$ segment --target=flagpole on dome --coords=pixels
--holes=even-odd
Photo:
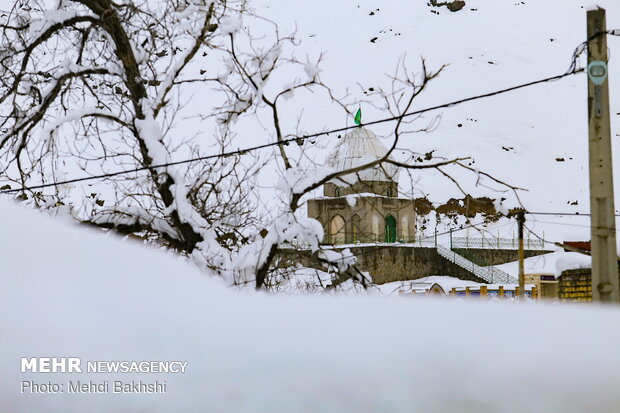
[[[362,126],[361,119],[362,117],[361,106],[356,113],[354,119],[355,124],[359,126]]]

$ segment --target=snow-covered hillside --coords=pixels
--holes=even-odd
[[[443,71],[414,102],[413,110],[472,96],[563,73],[568,69],[574,49],[585,39],[586,1],[549,0],[544,2],[499,0],[491,2],[468,0],[466,7],[456,12],[430,6],[426,3],[397,0],[381,4],[373,0],[350,2],[307,2],[276,0],[253,0],[249,4],[258,15],[274,21],[280,39],[295,30],[299,44],[285,44],[267,53],[266,60],[295,56],[302,65],[284,65],[256,89],[246,85],[241,98],[251,102],[250,116],[241,116],[227,132],[227,150],[272,143],[276,140],[271,111],[264,103],[254,114],[259,96],[272,96],[288,85],[301,83],[318,72],[322,81],[332,88],[333,96],[343,97],[349,111],[363,109],[363,123],[387,117],[380,98],[372,93],[392,89],[391,77],[402,63],[408,72],[419,72],[421,56],[431,70],[447,65]],[[567,78],[425,114],[411,128],[421,128],[433,123],[432,132],[404,135],[399,146],[438,158],[470,157],[470,166],[520,188],[520,199],[529,211],[589,213],[586,117],[586,79],[583,73]],[[214,92],[212,83],[203,83],[196,80],[217,79],[234,89],[238,84],[227,78],[231,72],[231,57],[211,49],[190,62],[183,76],[189,83],[179,87],[179,113],[165,122],[171,160],[180,161],[190,157],[190,145],[174,150],[185,138],[203,154],[215,155],[223,149],[213,143],[221,125],[212,118],[213,108],[223,104],[222,91]],[[353,119],[320,88],[311,92],[300,89],[282,96],[279,115],[283,136],[292,137],[353,124]],[[244,197],[262,224],[285,212],[281,201],[291,194],[280,192],[283,165],[278,151],[270,147],[240,157],[239,170],[253,167],[262,171],[258,182],[244,182],[255,191]],[[68,194],[62,202],[83,208],[81,220],[93,209],[109,220],[106,209],[118,206],[114,186],[109,179],[93,179],[87,192],[81,184],[59,188]],[[463,196],[456,184],[434,170],[401,175],[401,190],[406,194],[413,188],[414,197],[425,196],[437,205]],[[588,239],[588,217],[528,217],[528,226],[539,235],[554,241]],[[465,191],[476,197],[505,198],[504,207],[519,206],[515,194],[480,174],[451,166],[445,168]],[[295,143],[286,149],[301,177],[314,161],[323,162],[337,143],[337,133],[303,142],[303,153]],[[220,29],[223,34],[247,26],[256,41],[257,48],[272,46],[277,32],[269,21],[246,14],[243,21],[228,19]],[[41,176],[45,182],[116,170],[124,163],[105,162],[89,170],[72,156],[67,156],[57,177]],[[616,139],[620,109],[614,97],[618,75],[614,51],[620,47],[619,36],[609,36],[612,134]],[[608,28],[620,27],[620,5],[614,0],[599,1],[607,10]],[[504,220],[488,228],[491,235],[511,236],[514,232],[515,221]],[[369,127],[389,144],[394,124],[386,123]],[[249,51],[247,33],[236,33],[238,52]],[[62,120],[61,111],[48,113],[52,125]],[[70,142],[73,133],[69,127],[58,132]],[[212,161],[192,162],[193,168],[209,167]],[[28,184],[39,184],[39,174],[31,173]],[[47,205],[57,204],[49,187]],[[6,170],[15,174],[17,166],[13,163]],[[257,228],[249,228],[246,235],[256,235]],[[100,199],[88,198],[88,192],[99,194]],[[145,213],[137,200],[132,206]],[[140,181],[128,178],[128,187]],[[226,35],[216,39],[227,45]],[[36,148],[39,131],[31,142]],[[11,181],[13,192],[19,179]],[[95,160],[102,154],[88,153]],[[397,151],[396,158],[407,153]],[[296,214],[304,215],[303,206]],[[320,60],[320,70],[313,65]],[[583,67],[583,55],[578,64]],[[191,185],[193,174],[186,184]]]
[[[424,2],[399,1],[381,2],[370,0],[325,3],[269,0],[252,2],[258,12],[274,20],[284,28],[296,28],[302,42],[296,53],[313,61],[324,51],[321,78],[342,93],[348,89],[353,99],[369,99],[370,88],[390,90],[392,81],[387,77],[395,72],[399,60],[403,55],[410,71],[419,72],[419,58],[424,57],[430,69],[448,64],[445,70],[416,101],[413,110],[464,98],[563,73],[568,69],[574,49],[586,38],[586,1],[573,0],[525,1],[498,0],[493,2],[469,0],[465,8],[453,13],[446,8],[431,8]],[[435,150],[434,155],[447,157],[470,156],[475,160],[474,166],[516,186],[528,189],[519,195],[529,211],[589,212],[587,153],[587,124],[586,75],[580,74],[568,78],[426,114],[418,123],[421,128],[436,116],[440,116],[440,123],[433,132],[407,136],[402,146],[424,153]],[[304,125],[307,132],[353,124],[352,118],[346,118],[332,107],[313,103],[313,97],[309,95],[303,106]],[[436,172],[421,172],[415,186],[416,196],[427,195],[433,202],[442,203],[452,197],[463,198],[458,188]],[[528,218],[548,223],[530,223],[537,232],[555,240],[565,239],[566,233],[590,224],[587,218]],[[498,185],[469,173],[452,169],[464,188],[475,196],[506,197],[508,208],[518,204],[512,194],[493,191]],[[620,50],[620,38],[609,36],[612,136],[615,140],[620,126],[620,103],[614,94],[620,73],[615,51]],[[620,28],[620,2],[602,0],[597,3],[607,9],[607,25],[609,29]],[[365,120],[370,121],[387,117],[386,113],[362,102]],[[394,125],[386,124],[370,128],[388,141]],[[335,144],[332,136],[321,138],[328,148],[317,154],[317,160],[327,156],[329,148]],[[510,224],[500,230],[509,236],[513,229]],[[401,185],[407,189],[412,184],[402,177]],[[620,168],[616,168],[616,182],[620,181]],[[297,121],[292,108],[290,123]]]
[[[83,230],[4,202],[0,204],[0,238],[2,285],[0,289],[0,337],[4,337],[0,358],[0,410],[10,412],[270,412],[542,412],[612,412],[620,403],[620,358],[617,354],[620,334],[609,327],[620,323],[620,310],[609,308],[500,303],[414,298],[323,296],[291,297],[236,293],[174,257],[108,236]],[[171,374],[20,373],[20,358],[33,356],[78,357],[85,361],[187,360],[187,373]],[[91,381],[120,380],[166,381],[166,394],[20,394],[20,382],[65,383],[71,380]]]

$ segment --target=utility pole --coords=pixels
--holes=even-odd
[[[592,301],[597,302],[609,302],[618,303],[619,298],[618,266],[616,248],[615,215],[613,184],[608,81],[606,24],[605,9],[598,8],[587,12],[588,66],[588,109],[589,131],[589,158],[592,271]]]
[[[524,296],[525,285],[524,270],[524,238],[523,234],[525,219],[525,215],[523,209],[517,212],[518,231],[519,265],[519,300],[522,300]]]

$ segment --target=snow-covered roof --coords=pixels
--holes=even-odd
[[[345,135],[335,147],[333,151],[328,157],[326,161],[327,165],[339,171],[354,168],[385,156],[388,150],[379,140],[373,132],[363,127],[359,127],[352,130]],[[345,176],[344,178],[348,183],[351,179],[354,181],[398,181],[398,167],[390,164],[381,164],[381,165],[361,171],[351,176]]]
[[[468,286],[471,291],[478,291],[483,285],[489,290],[498,290],[500,286],[507,290],[513,290],[517,288],[519,284],[494,284],[478,283],[473,281],[465,280],[449,276],[429,276],[408,281],[399,281],[376,285],[383,295],[391,295],[406,294],[412,292],[428,292],[434,285],[438,285],[447,294],[454,288],[458,291],[464,291]],[[535,284],[525,284],[525,291],[531,291]]]
[[[382,284],[377,286],[384,295],[394,295],[403,292],[407,292],[417,290],[424,291],[428,291],[433,285],[438,284],[447,294],[452,288],[469,287],[479,286],[481,284],[467,280],[462,280],[458,278],[449,276],[428,276],[419,279],[408,281],[399,281]]]
[[[556,277],[559,277],[563,271],[571,269],[591,268],[591,257],[589,256],[574,252],[557,251],[552,253],[526,258],[524,261],[524,268],[525,274],[555,274]],[[514,261],[496,266],[501,270],[513,276],[518,276],[518,261]]]

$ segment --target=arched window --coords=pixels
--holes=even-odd
[[[355,214],[352,218],[352,241],[355,242],[360,241],[360,232],[361,220],[359,216],[360,215]]]
[[[372,217],[372,235],[374,240],[377,241],[380,239],[380,233],[379,228],[380,218],[378,214],[374,213]]]
[[[336,187],[335,190],[335,197],[340,197],[341,195],[341,189],[340,187]]]
[[[387,197],[393,197],[393,190],[391,186],[392,185],[388,186],[387,191]]]
[[[401,236],[403,241],[406,242],[410,242],[409,237],[409,221],[408,216],[403,216],[401,222]]]
[[[391,243],[396,242],[396,220],[392,215],[388,215],[385,220],[385,242]]]
[[[330,224],[330,240],[332,244],[345,244],[345,222],[343,216],[337,215],[331,219]]]

